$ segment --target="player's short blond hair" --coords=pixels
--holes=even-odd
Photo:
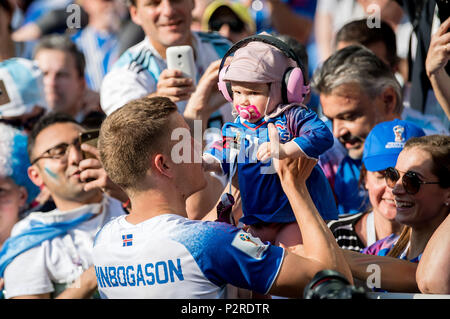
[[[134,191],[139,190],[140,183],[145,176],[149,168],[150,164],[149,158],[156,153],[163,152],[169,143],[170,133],[170,115],[177,111],[177,107],[170,99],[163,97],[145,97],[128,103],[114,112],[106,118],[102,124],[98,143],[101,161],[106,172],[111,180],[125,190]]]

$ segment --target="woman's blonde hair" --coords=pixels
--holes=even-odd
[[[407,226],[404,226],[398,240],[397,241],[393,247],[388,253],[387,256],[398,258],[399,258],[402,253],[406,248],[410,239],[411,233],[411,227]]]

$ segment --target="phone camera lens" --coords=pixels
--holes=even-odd
[[[180,54],[178,54],[178,58],[181,58],[183,56]]]

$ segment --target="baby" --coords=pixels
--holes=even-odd
[[[280,159],[304,156],[316,159],[333,145],[333,135],[322,120],[302,103],[310,88],[304,84],[301,64],[290,48],[283,42],[271,36],[259,35],[244,39],[231,48],[224,58],[235,52],[230,64],[222,68],[219,75],[219,88],[227,100],[233,103],[237,117],[234,123],[225,123],[222,130],[223,140],[206,150],[205,159],[212,155],[216,164],[231,183],[232,177],[237,174],[242,203],[243,216],[239,221],[248,226],[251,233],[265,241],[292,246],[301,243],[301,236],[291,207],[283,190],[278,176],[273,168],[271,158],[276,157]],[[337,219],[338,213],[331,188],[320,167],[316,165],[306,183],[312,199],[324,220]],[[277,130],[280,143],[276,152],[269,139],[269,128]],[[223,199],[219,208],[223,209],[227,202],[232,204],[233,200],[228,194]]]

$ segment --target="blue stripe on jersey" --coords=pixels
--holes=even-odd
[[[261,246],[264,251],[259,258],[254,258],[232,245],[233,240],[243,232],[242,230],[225,223],[213,222],[200,222],[192,221],[187,228],[183,226],[182,231],[173,234],[171,239],[176,241],[186,247],[207,279],[216,285],[220,287],[228,283],[240,287],[253,290],[262,293],[267,293],[276,277],[283,258],[284,250],[279,247],[270,245],[266,246]]]
[[[157,83],[160,75],[161,71],[157,63],[156,59],[150,59],[149,64],[147,68],[149,71],[149,72],[153,77],[156,83]]]
[[[145,52],[149,49],[142,48],[134,58],[133,57],[129,63],[128,68],[130,70],[134,70],[143,62],[141,61],[143,56],[144,56],[144,52]]]
[[[137,74],[143,71],[147,70],[151,75],[156,82],[157,82],[161,72],[160,68],[156,60],[152,58],[153,54],[150,49],[143,47],[138,51],[126,51],[113,66],[114,69],[120,68],[127,65],[128,70],[134,71]]]

